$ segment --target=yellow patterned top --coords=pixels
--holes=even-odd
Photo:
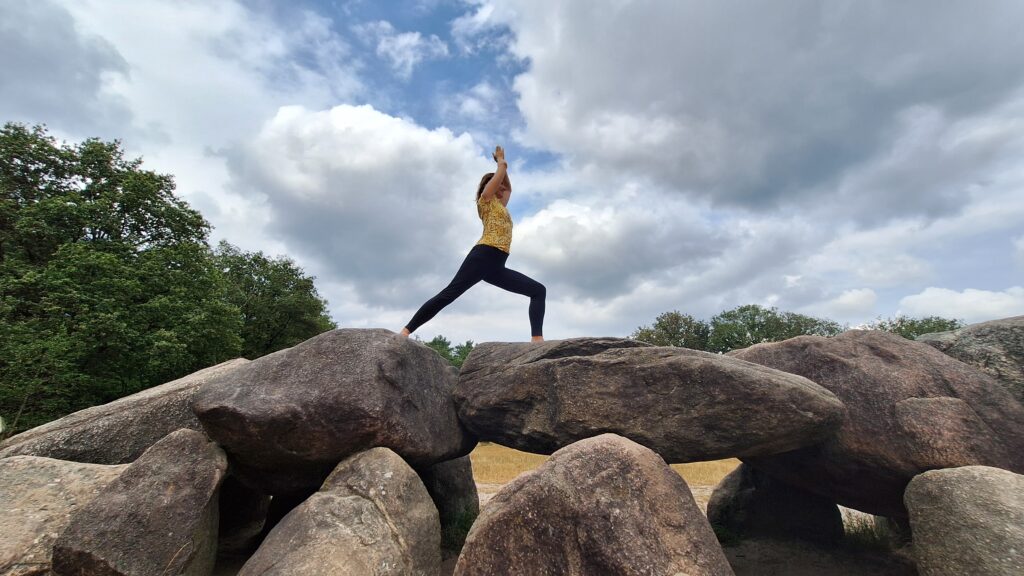
[[[512,222],[511,217],[507,209],[495,196],[489,202],[481,195],[477,202],[478,214],[482,221],[484,226],[483,234],[477,244],[483,244],[493,246],[509,253],[512,236]]]

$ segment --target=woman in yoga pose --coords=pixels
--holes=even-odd
[[[483,223],[483,233],[480,239],[469,252],[455,276],[448,285],[436,295],[424,303],[401,332],[401,336],[407,336],[432,318],[441,310],[481,280],[503,289],[530,297],[529,313],[532,341],[543,341],[542,328],[545,305],[546,289],[542,284],[518,272],[505,267],[505,263],[509,255],[512,233],[512,220],[506,207],[512,191],[503,149],[498,145],[493,155],[497,165],[496,172],[483,175],[477,190],[477,212]]]

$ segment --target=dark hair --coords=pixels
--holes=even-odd
[[[492,172],[490,173],[486,173],[481,179],[476,196],[477,201],[478,201],[484,189],[487,184],[493,177],[496,174]]]

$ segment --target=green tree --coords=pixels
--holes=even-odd
[[[313,277],[306,276],[292,260],[285,257],[269,258],[261,252],[245,252],[225,241],[221,241],[215,252],[215,262],[228,281],[228,301],[240,310],[242,319],[242,356],[252,359],[289,347],[336,327],[327,312],[327,302],[317,293]]]
[[[474,346],[473,342],[469,340],[462,344],[452,347],[450,340],[442,335],[437,335],[430,341],[424,344],[438,352],[444,359],[457,368],[461,368],[466,358],[472,350]],[[418,341],[420,341],[417,335],[413,337]]]
[[[708,350],[722,353],[759,343],[780,341],[802,335],[834,336],[844,330],[839,324],[833,321],[790,312],[780,312],[775,307],[767,308],[752,304],[740,306],[731,310],[722,312],[711,319],[711,331],[708,342]]]
[[[141,159],[125,160],[119,143],[90,139],[76,145],[59,144],[41,128],[7,123],[0,132],[0,414],[14,433],[83,408],[117,398],[239,355],[241,319],[238,309],[226,300],[227,283],[212,260],[206,240],[210,225],[174,193],[173,178],[142,169]]]
[[[652,326],[639,326],[629,338],[659,346],[672,346],[683,347],[698,350],[707,350],[710,328],[708,323],[677,311],[672,311],[659,314]]]
[[[901,336],[908,339],[913,339],[922,334],[955,330],[966,326],[965,322],[957,319],[951,319],[935,316],[916,318],[899,315],[898,316],[884,319],[880,317],[865,327],[866,329],[887,331]]]

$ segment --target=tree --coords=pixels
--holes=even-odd
[[[206,240],[210,225],[174,193],[173,178],[142,169],[141,159],[125,160],[119,143],[89,139],[77,145],[58,144],[43,128],[6,124],[0,131],[0,412],[13,433],[83,408],[124,396],[238,355],[241,347],[239,310],[225,299],[227,284],[213,262]]]
[[[887,331],[911,340],[922,334],[955,330],[966,326],[965,322],[957,319],[951,319],[935,316],[915,318],[899,315],[895,317],[883,319],[880,317],[865,327],[865,329]]]
[[[468,340],[463,344],[457,345],[453,348],[450,341],[442,335],[438,335],[425,344],[439,353],[444,359],[457,368],[461,368],[466,358],[472,350],[474,346],[473,342]],[[419,340],[418,336],[414,336],[415,340]]]
[[[759,343],[780,341],[802,335],[834,336],[844,330],[839,324],[833,321],[790,312],[779,312],[775,307],[767,308],[752,304],[740,306],[731,310],[722,312],[711,319],[711,332],[708,342],[708,350],[722,353]]]
[[[228,283],[228,301],[241,311],[242,356],[252,359],[292,346],[337,326],[327,314],[327,302],[319,296],[314,284],[314,278],[305,275],[300,267],[287,257],[269,258],[261,252],[245,252],[222,240],[215,251],[215,261]]]
[[[652,327],[640,326],[629,338],[659,346],[671,346],[684,347],[697,350],[706,350],[710,333],[710,326],[702,320],[698,320],[687,314],[683,314],[678,311],[661,313],[656,319]]]

